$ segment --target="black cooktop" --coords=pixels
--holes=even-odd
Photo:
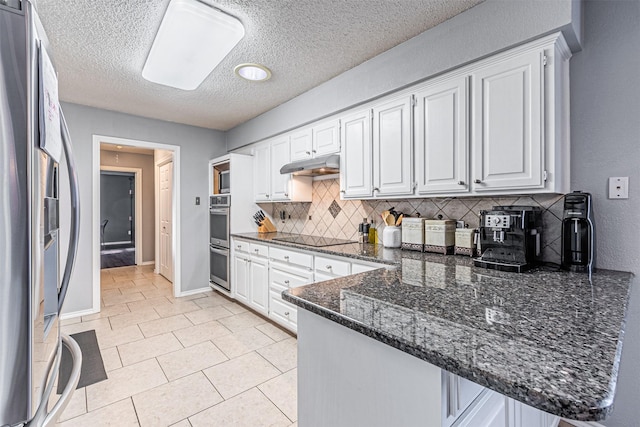
[[[297,236],[276,237],[271,240],[286,242],[315,247],[319,247],[357,243],[353,241],[342,239],[332,238],[328,238],[316,236],[306,235],[295,235]]]

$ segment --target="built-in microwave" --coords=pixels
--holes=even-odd
[[[229,193],[230,191],[230,172],[231,171],[228,170],[224,171],[220,171],[219,173],[218,186],[218,193],[221,194]]]

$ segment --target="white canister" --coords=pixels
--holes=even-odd
[[[384,247],[393,248],[401,248],[401,242],[402,234],[400,226],[386,226],[383,231],[383,235],[382,238]]]

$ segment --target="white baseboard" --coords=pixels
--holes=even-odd
[[[181,293],[176,296],[178,297],[183,297],[201,293],[209,291],[211,291],[211,287],[207,286],[205,287],[193,290],[186,291]]]
[[[151,265],[155,264],[155,261],[145,261],[147,262],[143,262],[139,265]]]
[[[99,312],[99,310],[97,311],[92,308],[93,309],[90,309],[66,313],[60,315],[60,320],[65,320],[82,316],[94,314]]]
[[[576,427],[605,427],[605,426],[599,423],[595,422],[591,422],[577,421],[566,419],[564,421]]]

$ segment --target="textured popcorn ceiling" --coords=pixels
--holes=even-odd
[[[210,4],[239,18],[245,26],[246,34],[237,46],[195,91],[184,91],[155,84],[142,79],[141,71],[169,0],[37,0],[37,8],[52,45],[60,83],[60,97],[65,101],[143,116],[215,129],[227,130],[288,100],[460,13],[483,0],[206,0]],[[273,78],[265,83],[251,83],[236,77],[232,69],[242,62],[259,62],[273,70]],[[202,46],[203,55],[207,54],[208,46]]]

